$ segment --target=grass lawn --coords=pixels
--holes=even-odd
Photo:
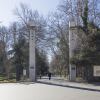
[[[14,82],[15,84],[16,80],[15,78],[10,79],[6,79],[8,78],[4,75],[0,75],[0,83],[10,83],[8,82],[13,83]]]

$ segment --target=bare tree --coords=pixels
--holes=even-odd
[[[40,47],[41,49],[41,45],[43,47],[44,40],[45,40],[46,26],[46,24],[47,26],[46,21],[43,17],[44,16],[40,16],[38,12],[39,11],[32,11],[32,9],[30,9],[27,5],[23,4],[20,4],[20,7],[15,9],[15,13],[18,17],[20,22],[22,25],[22,30],[24,26],[24,29],[26,29],[25,32],[26,30],[28,35],[29,33],[29,29],[28,31],[29,25],[29,21],[32,21],[35,26],[37,26],[36,35],[36,41],[37,47]]]
[[[53,66],[54,70],[61,75],[63,74],[67,74],[68,66],[69,53],[68,50],[69,52],[68,48],[69,50],[68,43],[69,45],[68,38],[68,23],[65,16],[62,15],[64,14],[60,14],[59,10],[58,12],[52,13],[51,14],[50,16],[49,14],[48,21],[48,33],[47,42],[46,42],[48,46],[50,49],[50,51],[52,51],[53,58],[51,63],[53,62],[54,65]]]

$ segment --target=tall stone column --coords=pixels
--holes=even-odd
[[[30,24],[30,31],[29,44],[29,75],[30,81],[34,81],[32,82],[36,81],[36,72],[35,59],[35,33],[36,27],[32,24]]]
[[[75,34],[77,29],[76,28],[76,24],[74,20],[71,20],[69,23],[69,59],[71,59],[74,55],[74,51],[77,45],[77,39],[76,41],[77,37],[76,34]],[[69,80],[71,81],[75,81],[76,79],[76,67],[73,63],[72,65],[69,61]]]

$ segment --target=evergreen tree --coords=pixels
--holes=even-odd
[[[20,78],[23,72],[23,68],[25,68],[25,70],[28,66],[28,43],[25,42],[27,41],[23,38],[19,38],[19,40],[17,44],[15,44],[14,49],[15,54],[14,55],[14,63],[16,67],[16,79],[19,80],[20,80]]]

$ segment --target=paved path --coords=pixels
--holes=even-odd
[[[80,83],[74,82],[70,82],[67,80],[60,78],[56,77],[52,77],[52,79],[50,80],[46,77],[41,78],[43,79],[38,79],[38,82],[48,84],[56,85],[66,87],[70,87],[78,89],[81,89],[95,91],[99,91],[100,93],[100,83],[93,83],[95,84],[91,83],[93,84],[85,83]]]
[[[49,85],[37,83],[30,84],[26,83],[25,84],[21,83],[23,84],[15,83],[10,83],[12,84],[8,83],[10,84],[0,84],[0,100],[100,100],[100,92],[91,91],[71,88],[64,87],[52,85]]]

